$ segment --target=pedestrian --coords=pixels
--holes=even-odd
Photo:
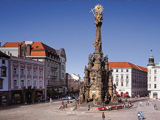
[[[51,105],[53,101],[51,97],[50,100]]]
[[[142,102],[139,103],[140,107],[142,107]]]
[[[102,116],[102,120],[105,120],[105,115],[103,111]]]
[[[157,105],[155,103],[154,108],[156,111],[157,109]]]
[[[141,115],[141,120],[145,119],[144,118],[143,113],[141,110],[140,117]]]
[[[142,119],[141,118],[140,112],[138,112],[137,116],[138,114],[138,120]]]

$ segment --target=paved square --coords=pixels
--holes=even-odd
[[[43,103],[27,105],[10,106],[6,108],[0,110],[0,120],[101,120],[101,116],[102,112],[97,110],[96,108],[92,108],[90,111],[89,110],[88,112],[86,107],[78,107],[78,110],[72,111],[71,108],[68,108],[64,110],[59,110],[58,107],[60,106],[60,102],[54,102],[53,104],[49,103]],[[133,102],[133,107],[129,109],[124,109],[108,111],[105,111],[105,116],[106,116],[105,120],[138,120],[137,117],[137,113],[138,111],[142,111],[147,120],[160,120],[160,105],[158,100],[153,100],[149,99],[150,103],[150,105],[148,106],[146,106],[146,101],[147,103],[148,99],[146,99],[142,101],[142,107],[138,106],[140,101]],[[159,108],[158,110],[154,110],[154,107],[153,107],[155,103],[157,104]]]

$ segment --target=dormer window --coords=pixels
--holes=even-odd
[[[39,46],[36,46],[36,48],[39,48]]]

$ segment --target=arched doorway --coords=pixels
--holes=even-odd
[[[158,98],[158,96],[157,92],[154,92],[153,94],[153,98],[156,98],[154,99]]]
[[[32,101],[32,93],[33,92],[29,91],[27,92],[26,93],[26,102],[30,104]]]

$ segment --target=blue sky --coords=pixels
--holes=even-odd
[[[0,0],[0,41],[2,42],[2,46],[6,42],[12,42],[16,41],[18,42],[26,40],[39,41],[44,43],[56,49],[65,48],[67,56],[67,65],[66,72],[80,74],[82,78],[84,75],[84,66],[88,64],[88,55],[94,52],[94,47],[92,43],[95,39],[95,31],[94,18],[93,14],[89,12],[96,4],[100,4],[104,7],[104,11],[102,30],[102,47],[104,55],[108,54],[110,62],[130,62],[147,68],[148,58],[150,54],[150,49],[153,48],[153,54],[155,58],[155,62],[160,62],[160,0],[38,0]]]

